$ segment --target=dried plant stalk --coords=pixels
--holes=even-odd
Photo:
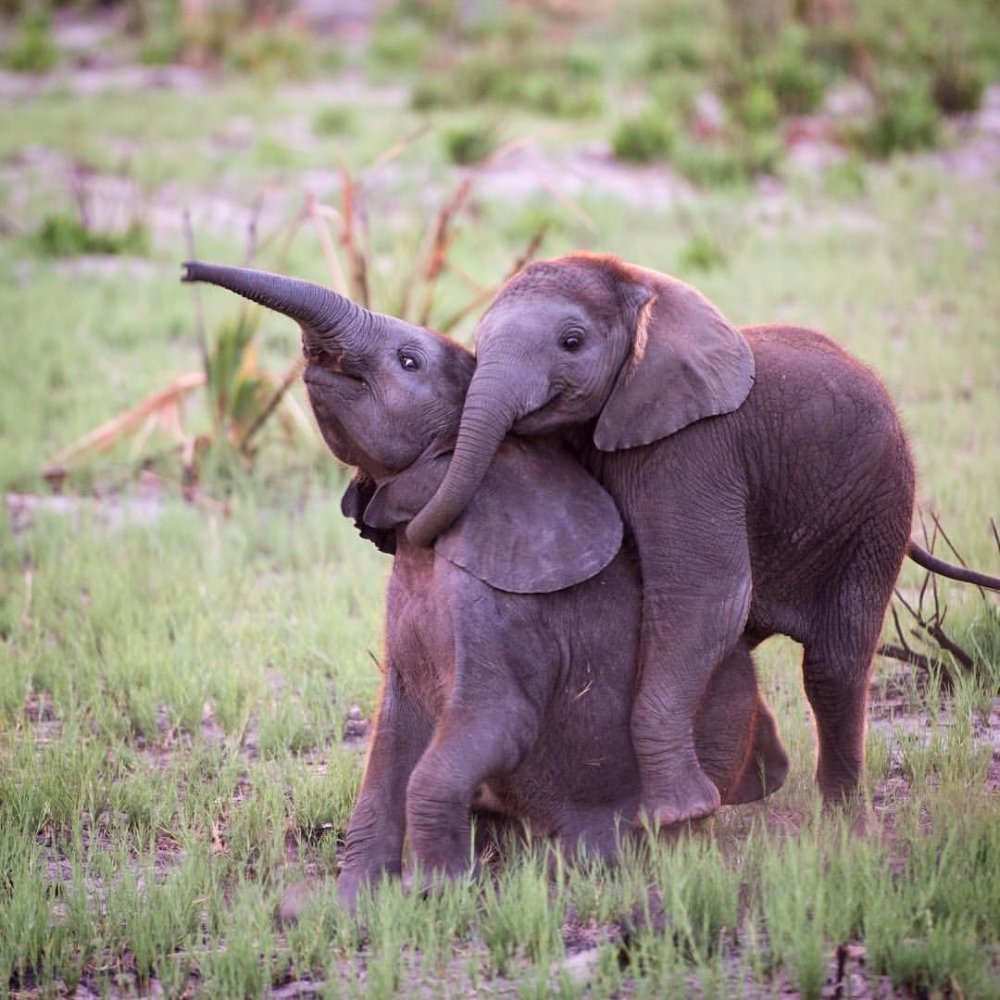
[[[90,451],[107,450],[139,428],[151,417],[175,408],[181,398],[206,383],[204,372],[190,372],[178,377],[171,385],[147,398],[128,410],[110,419],[85,435],[77,441],[53,455],[48,464],[44,474],[48,475],[56,471],[64,464]]]

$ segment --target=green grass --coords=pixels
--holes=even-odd
[[[506,843],[481,877],[425,897],[387,883],[350,918],[321,890],[298,927],[281,931],[272,918],[287,884],[329,880],[361,775],[362,753],[343,733],[352,706],[371,719],[377,692],[384,577],[390,561],[358,538],[337,507],[345,478],[315,440],[292,448],[266,433],[253,474],[220,460],[201,485],[216,504],[186,505],[167,439],[154,438],[155,499],[145,508],[136,459],[123,447],[70,472],[71,514],[44,509],[19,528],[0,515],[0,988],[52,996],[82,984],[96,993],[149,992],[154,981],[169,995],[257,996],[295,979],[316,979],[331,996],[511,992],[526,996],[672,995],[830,991],[839,946],[863,949],[866,974],[903,994],[989,996],[1000,990],[1000,808],[983,727],[1000,689],[1000,618],[973,590],[947,586],[948,629],[984,666],[949,695],[898,666],[876,665],[898,692],[899,718],[871,724],[865,791],[879,836],[859,837],[817,808],[812,731],[794,643],[773,640],[758,651],[759,674],[793,763],[787,786],[763,804],[726,810],[692,836],[627,851],[619,866],[554,864],[541,844]],[[480,197],[460,223],[433,315],[445,318],[468,297],[467,278],[492,283],[542,220],[549,223],[545,254],[590,247],[692,280],[737,323],[777,320],[820,326],[878,370],[899,403],[920,472],[919,493],[971,564],[998,571],[990,527],[1000,475],[1000,372],[997,175],[960,180],[929,160],[894,159],[883,165],[853,161],[832,176],[785,174],[780,192],[766,199],[740,187],[708,191],[673,208],[636,208],[591,191],[577,199]],[[75,209],[64,178],[13,168],[3,176],[4,215],[17,225],[0,233],[0,476],[5,492],[47,493],[40,471],[52,453],[199,363],[190,292],[176,281],[185,250],[178,225],[152,221],[144,271],[92,271],[40,253],[32,238],[47,215]],[[188,196],[219,188],[249,208],[265,187],[288,219],[301,205],[298,169],[360,168],[422,120],[421,114],[365,96],[349,110],[321,90],[232,79],[199,93],[35,95],[0,111],[0,156],[8,161],[34,144],[134,179],[148,194],[173,197],[178,216]],[[368,207],[376,306],[391,309],[427,219],[453,184],[444,135],[473,123],[468,111],[435,111],[434,126],[372,184]],[[658,27],[656,38],[632,38],[625,55],[694,73],[713,60],[711,40]],[[515,109],[499,125],[505,140],[531,136],[554,150],[610,132],[610,120],[554,121]],[[298,352],[298,331],[283,319],[264,314],[258,336],[263,368],[282,372]],[[324,280],[321,248],[307,226],[289,244],[285,265],[294,274]],[[246,235],[239,219],[228,229],[197,229],[200,254],[238,262]],[[229,299],[204,292],[209,329],[233,313]],[[901,585],[913,591],[922,575],[907,567]],[[282,263],[274,242],[259,263]],[[209,427],[210,416],[195,409],[191,426]]]

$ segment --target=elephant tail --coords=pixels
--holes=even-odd
[[[991,576],[965,567],[956,566],[940,559],[921,547],[911,539],[908,543],[907,556],[922,567],[936,574],[958,581],[993,590],[1000,591],[1000,578]]]

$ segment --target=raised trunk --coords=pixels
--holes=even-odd
[[[497,450],[513,424],[524,412],[523,405],[508,392],[503,376],[496,378],[480,367],[474,375],[465,403],[458,436],[447,473],[433,496],[406,528],[408,541],[420,546],[427,546],[458,517],[480,485]]]
[[[190,261],[183,264],[182,282],[205,282],[225,288],[259,304],[288,316],[299,323],[310,346],[320,346],[328,340],[342,350],[355,349],[367,340],[374,327],[386,318],[362,308],[350,300],[327,288],[308,282],[258,270]]]

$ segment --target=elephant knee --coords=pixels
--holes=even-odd
[[[463,868],[468,862],[470,831],[471,790],[464,781],[460,781],[446,771],[442,772],[431,764],[415,770],[408,785],[406,807],[408,836],[416,860],[429,869],[443,868],[451,873]]]

